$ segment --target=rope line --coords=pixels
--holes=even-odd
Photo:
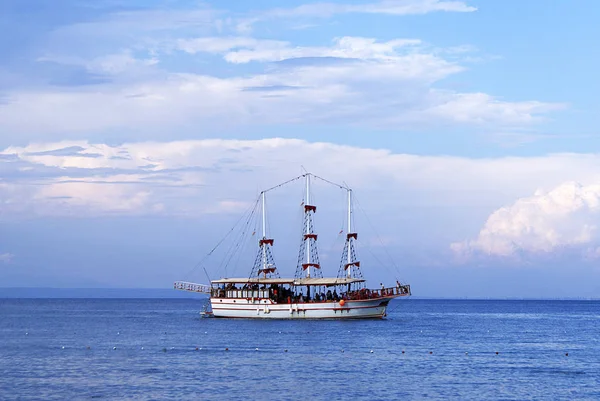
[[[373,224],[366,213],[360,205],[360,202],[355,195],[354,200],[356,205],[363,215],[373,231],[382,248],[388,257],[391,264],[395,270],[396,276],[401,282],[400,276],[401,278],[401,273],[399,268],[390,254],[387,248],[378,233]],[[380,263],[387,269],[386,265],[377,258],[369,248],[369,251],[378,261]]]
[[[214,252],[227,238],[238,226],[251,209],[255,209],[258,203],[258,199],[254,205],[249,206],[243,214],[239,218],[234,225],[218,243],[186,274],[184,276],[185,280],[188,280],[193,273],[204,263],[207,258],[211,256]]]

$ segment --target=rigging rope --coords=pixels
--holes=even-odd
[[[392,257],[389,252],[386,246],[385,246],[373,224],[366,213],[362,208],[355,194],[354,199],[357,207],[362,213],[369,224],[380,244],[382,248],[385,252],[395,270],[397,279],[402,282],[400,278],[401,275],[400,270]],[[369,248],[367,244],[367,249],[383,266],[387,270],[391,273],[394,273],[387,269],[386,265],[377,258]]]
[[[184,279],[187,281],[192,274],[204,263],[206,259],[212,255],[213,253],[227,238],[238,226],[240,223],[248,213],[251,209],[256,209],[256,205],[258,204],[258,199],[254,205],[249,206],[243,214],[239,218],[234,225],[218,243],[186,274],[184,275]]]
[[[230,255],[225,264],[224,268],[226,272],[229,265],[239,249],[244,244],[246,239],[245,235],[249,227],[253,220],[255,215],[258,208],[259,200],[257,200],[254,205],[254,207],[247,220],[245,226],[244,224],[243,229],[241,232],[240,237],[235,244],[233,252],[230,252],[229,255]],[[238,255],[238,262],[241,255],[241,251]],[[224,265],[221,263],[220,267]]]
[[[350,188],[345,185],[338,184],[328,180],[316,175],[312,174],[310,174],[314,177],[320,180],[330,184],[334,186],[336,186],[342,189],[349,190]]]

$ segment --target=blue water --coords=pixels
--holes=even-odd
[[[204,301],[196,299],[0,299],[0,400],[24,399],[59,400],[84,399],[174,399],[243,400],[264,399],[284,400],[341,399],[566,399],[600,399],[600,301],[459,301],[410,299],[391,303],[388,319],[363,321],[269,321],[202,319],[198,313]]]

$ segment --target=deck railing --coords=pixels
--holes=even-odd
[[[210,294],[211,292],[211,287],[208,285],[201,284],[189,282],[179,281],[178,281],[174,283],[174,289],[185,291],[201,293]]]
[[[174,289],[191,292],[209,294],[213,297],[218,298],[267,298],[271,297],[270,291],[266,289],[256,290],[225,290],[217,288],[212,288],[208,285],[181,281],[174,282]],[[345,294],[345,299],[369,299],[390,296],[406,296],[411,294],[410,285],[400,285],[400,286],[377,289],[366,289],[354,291]],[[327,301],[323,298],[323,302]]]
[[[351,299],[368,299],[384,297],[393,296],[406,296],[411,295],[410,285],[398,285],[400,286],[377,289],[365,289],[349,292],[347,296]]]

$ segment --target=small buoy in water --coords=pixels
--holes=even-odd
[[[570,355],[567,353],[569,352],[565,353],[565,357],[566,356]]]
[[[373,353],[375,351],[371,350],[370,349],[370,353]]]
[[[344,350],[342,348],[341,352],[344,353]]]
[[[431,351],[429,352],[430,356],[433,352]]]
[[[197,351],[200,349],[197,347],[194,349]]]
[[[255,348],[255,351],[258,351],[259,349],[260,348]]]
[[[114,347],[113,346],[113,350],[116,350],[118,348]]]
[[[497,355],[500,353],[497,351],[494,353]]]
[[[405,350],[402,350],[402,354],[405,354]]]
[[[465,352],[465,355],[468,355],[468,352]]]
[[[229,351],[229,348],[225,348],[225,351]]]
[[[285,348],[284,352],[288,352],[287,348],[286,350]]]

